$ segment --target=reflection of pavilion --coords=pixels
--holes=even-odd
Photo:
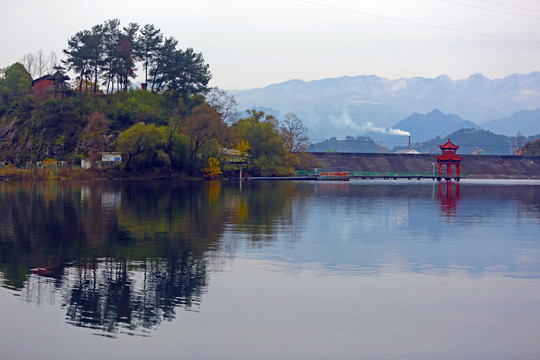
[[[441,205],[441,209],[443,214],[447,217],[456,217],[457,204],[459,200],[460,196],[460,185],[459,181],[454,184],[450,181],[443,182],[439,181],[438,184],[438,194]]]

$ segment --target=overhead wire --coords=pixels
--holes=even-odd
[[[487,0],[477,0],[475,1],[482,2],[492,4],[505,7],[511,8],[528,11],[535,12],[540,12],[540,10],[529,8],[512,5],[505,4],[500,2]]]
[[[507,11],[490,8],[478,6],[470,4],[467,4],[455,1],[447,0],[439,0],[439,1],[451,4],[468,7],[483,10],[499,13],[516,16],[530,18],[540,20],[540,17],[536,16],[515,13]]]
[[[339,6],[322,3],[309,0],[296,0],[299,2],[305,3],[310,5],[334,9],[342,11],[354,13],[366,16],[374,17],[392,21],[400,22],[422,26],[444,30],[479,36],[493,38],[503,40],[528,43],[540,45],[540,41],[521,39],[498,35],[465,30],[456,28],[433,24],[426,23],[415,21],[384,15],[377,14],[343,7]]]

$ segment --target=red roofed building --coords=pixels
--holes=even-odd
[[[442,155],[437,157],[438,169],[438,174],[439,178],[444,177],[448,179],[454,177],[459,181],[460,175],[460,163],[463,157],[457,155],[456,152],[459,147],[451,142],[449,138],[445,144],[439,146],[442,151]],[[455,164],[456,168],[456,172],[454,174],[452,169]],[[443,166],[446,165],[446,170],[447,171],[443,172]]]
[[[61,93],[64,89],[65,86],[64,82],[70,78],[66,76],[59,71],[58,70],[55,74],[51,75],[46,75],[36,79],[32,81],[32,86],[33,92],[35,96],[40,96],[45,97],[54,93]]]

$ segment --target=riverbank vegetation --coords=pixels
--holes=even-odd
[[[66,165],[72,169],[86,159],[90,164],[100,162],[102,153],[119,152],[123,156],[121,165],[100,169],[95,173],[105,177],[109,173],[120,177],[155,176],[160,177],[193,176],[221,177],[235,175],[242,160],[244,173],[268,176],[289,174],[303,164],[309,165],[307,129],[296,115],[288,114],[283,122],[260,111],[250,110],[242,116],[237,112],[235,99],[219,88],[212,88],[208,85],[212,75],[202,55],[190,48],[181,49],[174,38],[165,36],[152,25],[130,24],[122,29],[118,20],[109,20],[102,24],[79,32],[69,39],[64,60],[51,66],[55,73],[33,79],[30,72],[34,72],[37,56],[25,55],[26,64],[16,63],[0,71],[0,162],[7,173],[9,164],[17,166],[24,175],[23,163],[33,176],[46,160]],[[36,80],[50,80],[46,91],[38,91]],[[144,82],[135,85],[136,70],[142,70]],[[73,74],[75,78],[71,83],[67,74]]]

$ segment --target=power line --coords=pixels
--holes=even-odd
[[[500,2],[487,0],[475,0],[481,2],[488,3],[505,7],[518,9],[527,11],[536,12],[540,12],[540,10],[533,9],[529,8],[511,5],[508,5]]]
[[[399,18],[376,14],[353,9],[341,7],[333,5],[325,4],[307,0],[297,0],[298,2],[302,2],[307,4],[349,12],[383,19],[388,20],[401,22],[411,24],[433,28],[479,36],[488,37],[503,40],[520,42],[529,43],[540,45],[539,41],[519,39],[491,34],[476,32],[449,27],[425,23]]]
[[[522,14],[515,13],[496,9],[483,7],[469,4],[466,4],[459,2],[447,0],[440,0],[440,1],[452,4],[457,5],[473,8],[489,11],[516,16],[530,18],[540,20],[540,17],[530,15]]]

